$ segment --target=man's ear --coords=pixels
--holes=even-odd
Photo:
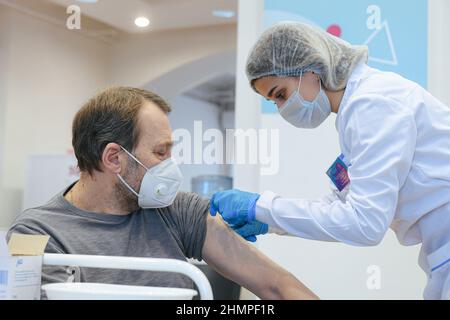
[[[102,155],[102,166],[105,171],[116,174],[120,174],[121,170],[121,164],[122,150],[119,144],[115,143],[108,143],[105,148]]]

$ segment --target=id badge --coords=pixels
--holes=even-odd
[[[348,166],[344,163],[343,159],[343,155],[341,154],[327,171],[326,173],[330,178],[339,191],[340,193],[350,182],[350,180],[348,176]]]

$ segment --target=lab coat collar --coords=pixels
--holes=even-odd
[[[371,68],[367,65],[365,61],[360,61],[355,67],[350,76],[345,89],[344,94],[339,107],[335,123],[336,130],[339,130],[339,120],[343,109],[345,109],[349,99],[355,91],[357,86],[360,81],[368,72]]]

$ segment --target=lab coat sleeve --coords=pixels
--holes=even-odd
[[[346,107],[347,120],[343,128],[344,141],[348,144],[350,152],[349,156],[350,166],[348,172],[351,183],[344,199],[333,195],[316,200],[294,199],[283,198],[270,191],[262,193],[256,205],[256,219],[274,228],[282,229],[289,233],[303,238],[326,241],[336,241],[358,246],[371,246],[380,243],[393,220],[397,206],[398,194],[408,175],[414,153],[417,131],[413,115],[397,102],[378,95],[365,95],[354,99],[352,103]]]
[[[344,201],[345,197],[348,192],[348,186],[346,187],[340,192],[338,190],[334,185],[334,184],[330,182],[330,193],[327,194],[321,198],[317,200],[322,202],[325,204],[330,204],[335,201],[340,200],[340,201]],[[268,233],[273,234],[289,236],[296,236],[291,234],[290,234],[286,231],[273,226],[269,226]]]

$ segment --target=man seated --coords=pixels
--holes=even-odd
[[[318,298],[291,274],[269,259],[250,244],[236,235],[221,219],[209,216],[209,201],[192,193],[178,192],[181,176],[178,168],[171,158],[172,134],[168,119],[169,105],[156,94],[140,89],[124,87],[116,87],[107,90],[90,99],[75,116],[72,129],[74,150],[81,173],[80,179],[57,195],[43,206],[26,210],[16,218],[8,233],[9,238],[12,233],[50,235],[45,253],[123,256],[179,259],[194,258],[205,261],[219,273],[245,287],[263,299],[313,299]],[[193,281],[182,275],[174,273],[47,266],[43,266],[42,284],[67,281],[105,283],[131,285],[193,288]]]

